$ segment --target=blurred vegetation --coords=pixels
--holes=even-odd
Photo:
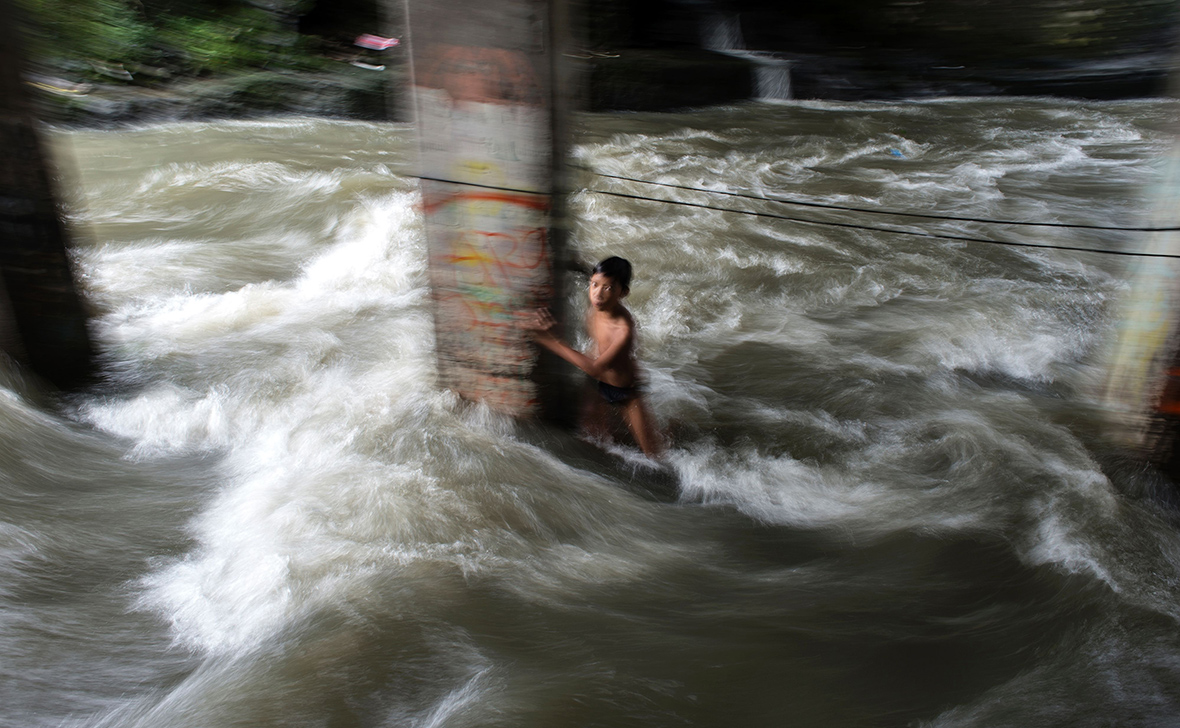
[[[1104,98],[1157,93],[1171,65],[1180,8],[1178,0],[826,0],[822,3],[786,3],[781,0],[570,0],[587,65],[595,108],[667,108],[744,98],[752,71],[727,58],[701,50],[717,27],[739,29],[745,48],[779,53],[791,58],[795,92],[829,98],[844,93],[866,97],[941,93],[1065,93]],[[16,0],[22,10],[27,52],[48,117],[124,119],[144,114],[189,115],[247,114],[253,109],[350,114],[367,118],[397,111],[398,79],[404,75],[404,49],[376,53],[352,45],[359,33],[402,34],[382,23],[400,23],[395,12],[384,18],[380,4],[396,0]],[[685,77],[695,94],[681,93],[677,84]],[[372,73],[388,64],[393,74]]]
[[[1015,65],[1031,59],[1094,59],[1165,49],[1175,43],[1180,4],[1174,0],[831,0],[809,3],[790,3],[773,0],[580,0],[586,14],[586,35],[591,48],[648,47],[676,47],[700,42],[701,27],[724,17],[738,18],[747,48],[781,52],[855,56],[880,52],[904,52],[951,61],[1007,60]]]
[[[217,76],[252,69],[315,70],[323,66],[322,47],[316,38],[299,34],[295,20],[308,2],[271,3],[266,9],[247,2],[228,0],[207,2],[154,0],[21,0],[27,27],[25,35],[31,61],[41,69],[85,79],[146,84],[181,77]]]
[[[1173,44],[1178,5],[1174,0],[946,0],[937,3],[892,0],[872,20],[875,26],[859,28],[861,35],[891,38],[897,45],[916,45],[937,48],[943,56],[966,59],[1005,56],[1017,61],[1031,57],[1094,58],[1133,54]]]
[[[71,59],[84,58],[107,62],[133,62],[143,58],[152,34],[151,26],[141,20],[129,6],[116,0],[24,0],[22,4],[30,24],[24,36],[33,56],[38,59]]]
[[[702,26],[725,15],[740,18],[747,47],[773,51],[830,54],[883,51],[911,52],[958,63],[1005,59],[1015,63],[1035,58],[1068,59],[1106,57],[1172,45],[1180,6],[1175,0],[830,0],[824,3],[784,3],[778,0],[574,0],[583,34],[589,48],[649,47],[699,47]],[[20,0],[26,12],[30,55],[39,65],[72,75],[149,84],[161,78],[217,76],[250,70],[318,70],[333,46],[340,51],[357,33],[377,31],[377,0]]]

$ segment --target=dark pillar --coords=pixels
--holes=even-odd
[[[539,356],[528,332],[518,327],[521,313],[538,308],[560,309],[563,272],[566,267],[563,203],[566,91],[561,61],[567,22],[560,0],[410,0],[408,15],[415,117],[420,143],[420,159],[440,384],[468,399],[484,401],[493,408],[516,417],[553,417],[573,410],[556,357]]]
[[[3,282],[0,305],[0,330],[9,334],[0,338],[4,351],[59,388],[68,389],[82,385],[90,376],[93,357],[83,306],[75,288],[70,262],[66,253],[67,238],[55,200],[52,181],[38,136],[22,74],[23,66],[13,0],[0,0],[0,205],[0,278]]]

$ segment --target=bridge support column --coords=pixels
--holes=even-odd
[[[562,232],[566,87],[559,76],[565,26],[561,3],[542,0],[408,0],[408,23],[415,119],[420,143],[420,172],[426,221],[440,383],[462,395],[517,417],[549,416],[572,409],[562,383],[563,366],[539,356],[527,332],[518,327],[521,312],[535,308],[560,308],[566,249]]]
[[[67,239],[55,200],[52,183],[23,80],[16,17],[11,0],[0,0],[0,151],[0,254],[0,298],[0,333],[0,344],[9,355],[57,387],[68,389],[81,385],[90,378],[93,355],[83,307],[74,285],[72,270],[66,251]]]

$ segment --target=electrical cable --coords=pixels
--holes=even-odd
[[[587,188],[587,192],[629,199],[705,209],[806,224],[963,242],[1019,247],[1069,251],[1133,257],[1180,259],[1180,254],[1171,254],[1113,250],[1048,244],[1007,241],[907,230],[902,230],[849,223],[811,220],[772,213],[760,212],[672,200]],[[534,195],[545,195],[550,193],[423,176],[417,179],[507,192]],[[1141,232],[1163,232],[1176,230],[1180,228],[1108,228],[1092,226],[1075,226],[1051,223],[1007,223],[1013,224],[1044,225]],[[776,199],[671,185],[663,183],[646,182],[650,184],[672,187],[703,193],[722,194],[767,202],[784,202]],[[979,219],[946,217],[938,219],[984,222],[999,222]],[[646,181],[602,174],[603,177],[613,177],[642,183]],[[845,211],[864,212],[875,212],[870,210],[859,210],[855,208],[837,208]],[[820,207],[821,203],[788,203]],[[911,213],[886,213],[890,214],[907,215]],[[927,216],[915,214],[918,218]]]
[[[813,208],[881,215],[904,216],[935,220],[982,223],[1015,226],[1032,226],[1134,232],[1163,232],[1180,231],[1180,227],[1125,227],[1068,223],[1015,221],[909,212],[854,207],[780,198],[701,188],[640,179],[604,173],[578,166],[578,168],[600,177],[666,187],[708,194],[722,195],[747,199]]]
[[[461,181],[420,175],[416,175],[411,177],[421,180],[471,187],[509,193],[532,195],[541,195],[548,196],[554,194],[550,191],[528,190],[523,189]]]
[[[588,192],[636,200],[659,202],[676,205],[776,219],[798,223],[922,237],[954,241],[1008,246],[1084,252],[1133,257],[1180,259],[1180,254],[1171,254],[1089,248],[1083,247],[995,240],[982,238],[886,228],[838,222],[810,220],[777,214],[751,211],[694,203],[661,199],[595,189],[587,189]]]

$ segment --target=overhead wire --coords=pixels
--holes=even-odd
[[[844,222],[814,220],[786,215],[675,200],[670,200],[599,189],[586,188],[588,192],[630,199],[650,201],[787,221],[798,223],[962,242],[1029,248],[1084,252],[1130,257],[1180,259],[1180,254],[1156,253],[1040,243],[1022,242],[882,227]],[[837,211],[905,216],[946,221],[1100,230],[1123,232],[1167,232],[1180,230],[1180,227],[1128,227],[1045,222],[1024,222],[957,216],[878,210],[770,197],[644,180],[582,169],[599,177],[672,188],[704,194],[711,194],[774,203],[826,209]]]
[[[588,192],[630,199],[657,202],[787,221],[798,223],[913,236],[963,242],[989,244],[1006,246],[1095,253],[1133,257],[1180,259],[1180,254],[1170,254],[1090,248],[1086,247],[997,240],[992,239],[909,230],[905,230],[831,221],[818,221],[771,213],[745,210],[695,203],[661,199],[588,188]]]
[[[1180,227],[1145,227],[1099,225],[1072,223],[1002,220],[998,219],[921,213],[837,205],[833,204],[735,192],[724,190],[716,190],[634,178],[590,170],[584,167],[578,167],[600,177],[696,192],[734,197],[797,206],[840,211],[892,216],[902,216],[936,220],[969,222],[1013,226],[1032,226],[1134,232],[1159,232],[1180,231]]]
[[[660,203],[814,225],[961,242],[1028,248],[1057,250],[1145,258],[1180,259],[1180,254],[1156,253],[1013,241],[882,227],[843,222],[815,220],[779,214],[675,200],[671,200],[586,187],[585,192],[635,200]],[[699,193],[721,195],[764,202],[830,209],[838,211],[908,216],[949,221],[961,221],[994,224],[1055,227],[1128,232],[1167,232],[1180,230],[1180,227],[1123,227],[1060,223],[1003,221],[991,219],[935,215],[839,206],[805,201],[789,200],[643,180],[597,172],[578,167],[596,176],[678,189]],[[418,175],[418,179],[519,194],[540,195],[544,192]]]

